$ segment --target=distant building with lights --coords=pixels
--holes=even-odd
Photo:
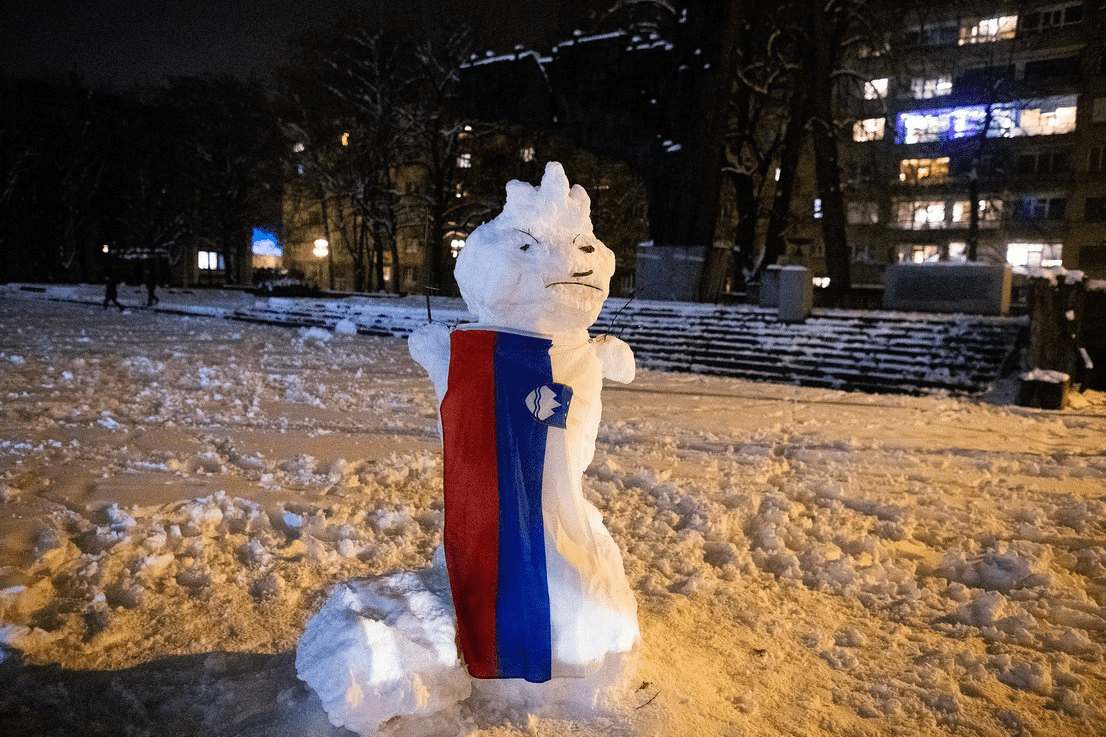
[[[851,119],[851,140],[842,140],[841,155],[855,283],[878,282],[885,264],[965,259],[973,250],[979,261],[1014,264],[1014,268],[1060,266],[1084,271],[1090,278],[1106,277],[1106,4],[1074,1],[1054,3],[950,2],[909,6],[885,49],[876,49],[856,62],[863,75],[843,98]],[[812,228],[809,256],[817,258],[817,233]],[[811,220],[818,217],[818,201],[811,203]]]
[[[941,0],[923,4],[888,4],[888,14],[897,14],[881,49],[870,47],[847,64],[858,76],[842,75],[838,98],[839,144],[853,285],[881,285],[889,264],[965,260],[1013,264],[1016,270],[1050,265],[1082,270],[1091,278],[1106,278],[1106,7],[1099,1],[1040,3]],[[651,230],[667,231],[655,218],[679,219],[689,204],[665,199],[687,185],[693,148],[701,143],[701,120],[684,113],[695,98],[696,78],[710,72],[711,64],[696,63],[696,44],[679,41],[685,15],[675,13],[676,25],[657,24],[655,32],[637,35],[618,31],[566,41],[544,56],[528,51],[472,59],[462,77],[482,115],[557,129],[632,163],[642,173],[650,190]],[[825,275],[821,204],[809,152],[800,160],[783,263],[806,265],[818,278]],[[697,256],[705,246],[723,247],[736,213],[723,201],[714,238],[663,238],[644,254],[689,262],[669,295],[653,295],[638,272],[638,295],[694,300]]]
[[[853,286],[880,285],[892,264],[975,260],[1024,268],[1061,266],[1106,279],[1106,6],[1098,0],[1041,3],[940,0],[922,5],[887,4],[893,32],[850,59],[836,95],[839,151]],[[457,200],[443,232],[445,244],[434,243],[425,193],[441,185],[426,181],[420,166],[396,166],[392,179],[398,197],[393,247],[377,255],[384,277],[370,282],[416,293],[430,282],[430,258],[446,246],[456,251],[474,226],[494,215],[506,179],[518,177],[536,183],[544,162],[582,148],[630,165],[615,180],[602,175],[599,156],[568,171],[594,195],[593,210],[613,226],[599,237],[643,232],[639,242],[611,244],[621,249],[614,293],[664,299],[699,299],[699,272],[707,249],[732,249],[733,224],[742,216],[730,201],[707,203],[720,162],[709,144],[704,115],[717,114],[717,76],[727,51],[712,34],[714,3],[697,2],[688,10],[655,5],[655,17],[614,17],[611,27],[563,41],[544,54],[524,49],[470,58],[461,70],[461,114],[481,130],[459,134],[448,191]],[[352,267],[338,236],[357,216],[292,186],[281,236],[285,267],[298,267],[314,282],[339,289],[356,288]],[[798,163],[783,263],[806,265],[824,285],[826,274],[819,194],[809,152]],[[628,208],[613,199],[629,187],[638,187],[633,206],[644,196],[649,211]],[[320,237],[332,241],[326,260],[313,255],[312,243]]]

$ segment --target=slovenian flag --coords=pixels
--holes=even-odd
[[[452,331],[447,391],[440,405],[444,448],[445,554],[457,619],[459,645],[470,674],[478,678],[520,678],[539,683],[551,679],[551,628],[542,503],[543,479],[548,432],[564,432],[572,389],[553,381],[549,338],[485,329],[459,329]]]

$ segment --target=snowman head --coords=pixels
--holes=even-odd
[[[614,255],[592,232],[589,197],[580,185],[570,186],[562,166],[556,162],[548,162],[539,187],[515,180],[506,184],[507,200],[501,215],[473,230],[457,258],[455,274],[463,299],[481,323],[548,335],[583,331],[595,321],[609,292],[609,282],[615,267]]]

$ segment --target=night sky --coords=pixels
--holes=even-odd
[[[493,0],[271,0],[8,0],[0,4],[0,69],[12,77],[45,75],[56,78],[75,72],[90,83],[122,88],[153,83],[167,75],[194,75],[225,72],[245,77],[253,68],[266,73],[289,58],[288,38],[298,33],[324,27],[354,9],[387,23],[414,24],[433,22],[452,13],[467,18],[487,42],[486,46],[504,50],[519,42],[539,49],[571,35],[573,29],[583,24],[590,8],[611,6],[613,0],[545,0],[509,3]]]

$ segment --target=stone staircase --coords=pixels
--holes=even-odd
[[[945,391],[964,395],[984,392],[992,381],[1015,368],[1020,336],[1027,327],[1027,319],[909,313],[818,310],[803,323],[780,323],[775,310],[742,305],[726,306],[642,301],[621,306],[610,301],[591,332],[616,334],[633,347],[640,367],[665,371],[681,371],[865,392],[918,394]],[[270,298],[236,310],[230,318],[290,326],[332,328],[343,319],[352,322],[360,334],[402,337],[427,321],[426,311],[409,300],[335,299]],[[454,324],[472,319],[462,306],[435,306],[433,319]]]
[[[1028,324],[1027,319],[907,313],[818,310],[803,323],[780,323],[775,310],[745,306],[686,305],[670,306],[657,302],[605,310],[595,328],[621,337],[634,348],[640,366],[661,370],[686,371],[800,385],[880,393],[928,393],[940,391],[971,395],[985,391],[991,382],[1016,368],[1019,342]]]
[[[293,327],[320,327],[332,329],[341,321],[348,320],[355,325],[358,334],[388,337],[405,337],[428,320],[425,307],[418,306],[418,301],[384,298],[318,299],[273,297],[259,300],[254,304],[238,308],[228,315],[231,319]],[[451,325],[471,320],[472,316],[462,307],[444,308],[435,306],[433,318]]]
[[[632,301],[628,304],[612,298],[592,330],[593,334],[608,332],[624,339],[634,348],[640,366],[651,369],[721,375],[754,380],[879,393],[934,393],[979,394],[994,381],[1019,369],[1028,330],[1028,319],[935,314],[817,309],[804,323],[780,323],[776,310],[744,305],[727,306],[681,303]],[[401,338],[427,322],[427,305],[422,297],[339,296],[314,298],[257,298],[240,291],[214,299],[204,290],[165,289],[157,312],[218,317],[293,327],[319,327],[331,330],[344,321],[360,334]],[[42,285],[0,284],[0,298],[78,302],[97,305],[102,301],[102,285]],[[452,325],[473,319],[459,299],[433,298],[433,320]],[[128,297],[145,299],[137,286]]]

